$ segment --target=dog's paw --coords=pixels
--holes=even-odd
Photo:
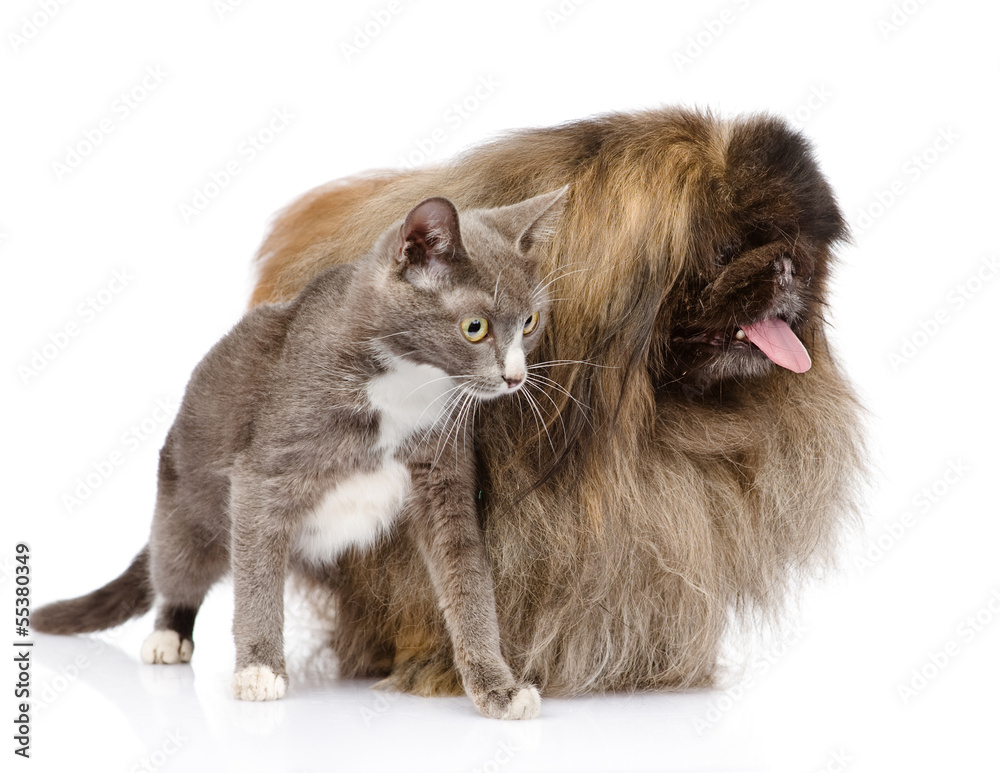
[[[487,691],[481,700],[475,700],[478,710],[485,716],[493,718],[509,720],[531,719],[537,717],[540,713],[540,696],[538,690],[533,686],[515,686],[510,688]]]
[[[287,677],[275,673],[266,665],[253,665],[244,668],[234,674],[232,682],[232,691],[235,698],[246,701],[263,701],[279,699],[284,696],[287,686]]]
[[[149,664],[169,664],[186,663],[190,661],[193,653],[193,642],[188,639],[182,639],[177,632],[170,630],[157,630],[148,636],[142,646],[140,655],[143,662]]]
[[[374,685],[375,689],[396,691],[429,697],[442,696],[461,696],[466,694],[450,653],[447,658],[434,656],[426,657],[414,657],[395,663],[390,674]]]

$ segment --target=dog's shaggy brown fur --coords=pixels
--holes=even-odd
[[[741,614],[778,611],[796,579],[828,558],[853,507],[863,461],[857,403],[828,348],[822,314],[832,247],[845,236],[845,223],[804,139],[777,119],[757,116],[732,121],[682,109],[604,116],[552,128],[517,132],[468,153],[443,167],[350,180],[312,191],[280,216],[262,249],[255,302],[290,298],[327,265],[354,259],[386,226],[425,196],[447,195],[461,208],[508,204],[570,184],[569,203],[547,253],[555,299],[550,326],[534,360],[554,363],[533,372],[554,380],[534,395],[547,420],[542,427],[517,400],[485,405],[478,422],[482,478],[482,518],[495,577],[498,613],[507,657],[518,677],[536,681],[548,695],[597,690],[701,686],[712,682],[724,633]],[[387,675],[390,686],[423,694],[452,693],[457,685],[446,632],[422,565],[404,530],[370,553],[346,556],[333,573],[310,580],[333,619],[332,640],[345,675]],[[812,356],[812,369],[799,375],[776,366],[736,334],[739,327],[776,314],[790,324]]]

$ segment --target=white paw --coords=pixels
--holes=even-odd
[[[235,698],[247,701],[260,701],[280,699],[285,693],[287,686],[287,677],[275,674],[269,667],[262,665],[255,665],[246,667],[235,673],[232,682],[232,691]]]
[[[190,661],[193,653],[193,643],[189,640],[182,640],[177,632],[170,630],[157,630],[148,636],[142,646],[140,654],[143,662],[149,664],[169,664],[186,663]]]
[[[500,718],[513,720],[530,719],[537,717],[540,713],[540,696],[538,690],[533,686],[518,689],[512,697],[509,704]]]

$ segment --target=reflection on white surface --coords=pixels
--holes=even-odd
[[[814,602],[781,639],[761,647],[723,689],[675,693],[618,694],[567,699],[544,698],[541,718],[523,723],[482,719],[466,697],[431,699],[372,690],[373,680],[339,680],[333,658],[301,616],[301,607],[290,603],[285,636],[291,682],[286,698],[270,703],[238,703],[228,692],[233,663],[231,587],[223,585],[210,595],[198,619],[194,657],[191,665],[149,666],[138,661],[140,646],[152,624],[152,614],[99,636],[59,637],[34,635],[32,770],[37,771],[281,771],[481,771],[485,773],[651,771],[788,771],[793,773],[982,770],[996,712],[978,708],[987,697],[982,685],[996,684],[995,631],[986,632],[910,705],[902,705],[892,686],[909,672],[886,622],[861,607],[860,587],[835,586],[810,594]],[[851,622],[886,632],[885,640],[859,640]]]
[[[329,651],[314,644],[306,629],[288,628],[291,688],[283,700],[265,703],[236,702],[228,692],[234,654],[228,628],[231,606],[220,592],[207,601],[197,624],[195,654],[191,665],[153,666],[140,663],[137,653],[152,616],[100,636],[59,637],[35,635],[35,675],[38,700],[33,742],[35,770],[71,770],[98,765],[107,771],[173,770],[312,771],[316,770],[495,771],[727,770],[766,770],[744,727],[726,719],[699,735],[695,722],[716,704],[718,693],[615,695],[543,700],[543,716],[535,721],[505,722],[480,718],[468,698],[424,698],[370,689],[375,680],[339,680]]]

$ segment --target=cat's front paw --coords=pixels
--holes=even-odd
[[[189,639],[182,639],[177,632],[170,630],[156,630],[146,638],[142,646],[140,655],[143,662],[149,664],[169,664],[186,663],[190,661],[193,653],[193,642]]]
[[[540,696],[538,690],[533,686],[516,686],[508,688],[487,691],[480,699],[475,701],[478,709],[484,716],[500,719],[510,720],[531,719],[537,717],[540,712]]]
[[[284,696],[287,686],[287,677],[274,673],[272,669],[264,665],[254,665],[246,667],[235,673],[232,682],[232,691],[235,698],[247,701],[262,701],[279,699]]]

